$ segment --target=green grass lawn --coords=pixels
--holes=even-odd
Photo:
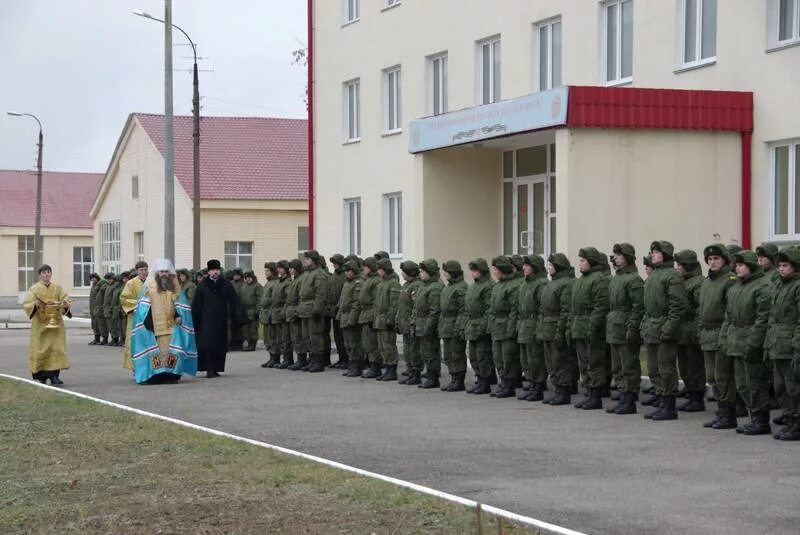
[[[393,485],[262,448],[156,420],[10,380],[0,379],[0,533],[260,533],[380,534],[403,533],[478,533],[474,510]],[[499,533],[497,519],[483,513],[484,534]],[[536,533],[504,520],[503,534]]]

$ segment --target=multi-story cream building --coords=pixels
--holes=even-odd
[[[697,249],[715,240],[753,246],[763,240],[792,242],[800,236],[800,0],[536,0],[435,0],[316,0],[312,12],[312,96],[315,181],[315,246],[325,251],[367,254],[386,248],[397,258],[468,259],[499,254],[567,252],[574,260],[579,247],[593,245],[608,252],[614,242],[629,241],[643,254],[653,239],[670,239],[677,247]]]
[[[52,267],[54,280],[60,284],[70,296],[87,296],[91,287],[90,276],[95,268],[91,221],[89,212],[103,176],[99,173],[81,173],[44,171],[42,177],[42,205],[41,216],[42,262]],[[35,171],[0,170],[0,273],[0,297],[12,297],[16,300],[38,280],[37,271],[39,266],[34,265],[35,251],[35,216],[37,176]]]
[[[263,262],[295,257],[307,247],[308,231],[307,174],[307,124],[305,120],[249,117],[202,117],[200,173],[201,247],[202,262],[215,257],[227,268],[254,269],[259,276]],[[91,211],[98,270],[116,272],[133,267],[139,259],[148,261],[164,256],[164,119],[163,115],[131,114],[126,123]],[[174,123],[175,215],[175,263],[177,267],[192,267],[192,194],[193,188],[192,117],[177,116]]]

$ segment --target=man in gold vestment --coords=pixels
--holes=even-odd
[[[66,351],[66,337],[63,316],[71,317],[70,304],[67,295],[61,287],[51,281],[52,269],[47,265],[43,265],[38,269],[39,281],[29,289],[23,303],[23,309],[32,322],[29,349],[29,368],[33,378],[44,384],[49,380],[52,386],[64,385],[59,376],[60,370],[69,368],[69,363]]]

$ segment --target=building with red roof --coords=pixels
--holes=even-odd
[[[200,170],[201,250],[202,259],[218,258],[227,267],[254,268],[258,274],[265,261],[294,257],[307,247],[307,120],[258,117],[202,117]],[[134,113],[128,117],[91,210],[99,265],[104,272],[131,268],[138,259],[150,260],[163,256],[164,214],[164,115]],[[193,161],[191,116],[175,116],[174,121],[174,150],[176,243],[176,267],[191,267],[192,251]]]
[[[93,226],[89,213],[103,177],[102,173],[81,173],[44,171],[42,178],[42,212],[43,262],[53,267],[55,280],[71,295],[87,295],[90,285],[89,276],[94,269]],[[36,190],[36,170],[0,170],[0,270],[5,274],[0,280],[0,296],[12,296],[25,291],[37,280],[36,271],[38,266],[34,266],[34,237]]]

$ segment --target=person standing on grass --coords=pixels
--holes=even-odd
[[[60,371],[70,367],[66,351],[66,338],[63,316],[72,317],[70,310],[70,302],[66,293],[59,285],[52,282],[52,268],[45,264],[38,269],[39,281],[28,290],[22,307],[26,315],[31,321],[31,327],[29,349],[29,369],[34,379],[45,385],[48,379],[51,385],[56,386],[64,385],[59,377]]]

